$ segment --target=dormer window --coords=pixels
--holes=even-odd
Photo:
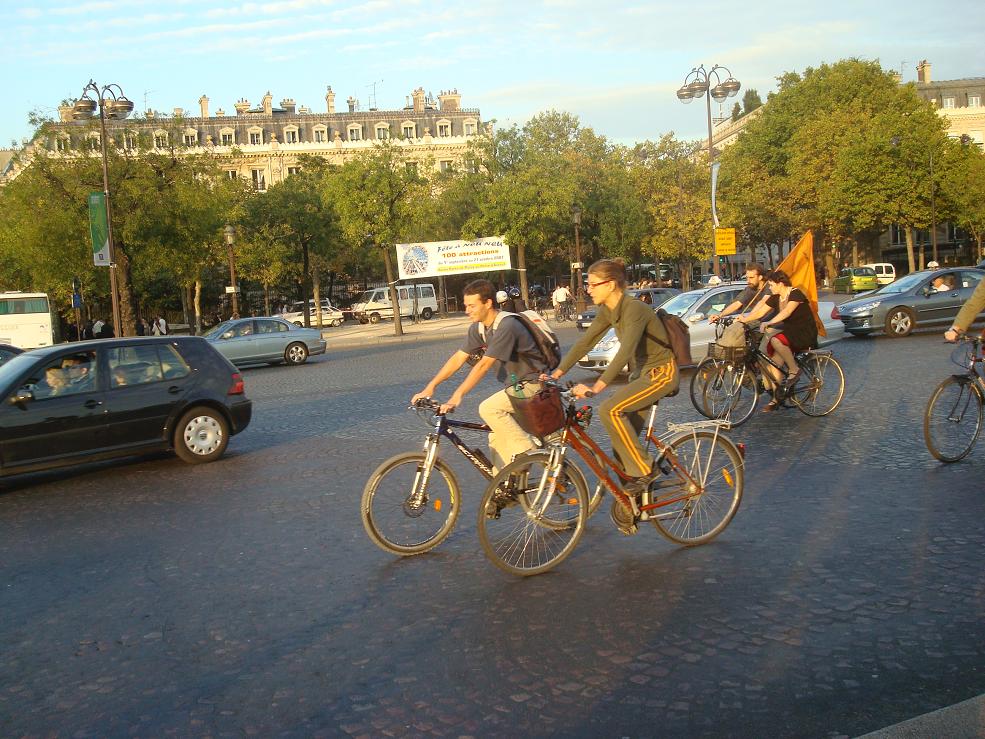
[[[263,142],[263,133],[261,129],[251,129],[249,132],[249,141],[251,145],[261,145]]]
[[[284,143],[293,144],[299,143],[299,130],[297,126],[286,126],[284,129]]]
[[[325,143],[327,140],[327,126],[319,124],[312,128],[313,139],[315,143]]]
[[[186,147],[193,147],[198,145],[198,133],[195,131],[186,131],[183,136],[183,142]]]
[[[230,128],[220,129],[220,144],[224,146],[233,146],[235,143],[235,130]]]
[[[955,97],[944,97],[942,100],[942,107],[945,109],[951,109],[955,108]]]
[[[60,136],[55,139],[55,150],[59,152],[66,152],[71,149],[71,145],[70,140],[68,136]]]
[[[347,127],[348,139],[351,141],[357,141],[362,140],[362,125],[352,124]]]
[[[450,137],[451,135],[451,122],[447,120],[439,120],[436,125],[437,127],[437,134],[439,138]]]
[[[463,124],[464,136],[471,136],[476,135],[477,131],[477,121],[474,119],[464,119]]]
[[[416,123],[409,121],[405,121],[402,125],[402,136],[406,139],[410,139],[417,138]]]
[[[137,135],[134,133],[125,133],[123,139],[123,146],[124,150],[132,151],[138,149],[137,142]]]
[[[389,124],[380,122],[376,124],[375,128],[376,140],[386,140],[390,138],[390,128]]]
[[[162,131],[158,131],[154,133],[154,144],[155,148],[164,149],[168,147],[168,136],[167,132]]]
[[[93,151],[97,151],[100,150],[100,134],[89,134],[86,139],[87,148]]]

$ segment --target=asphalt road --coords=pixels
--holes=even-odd
[[[964,463],[941,467],[924,448],[920,423],[930,389],[952,370],[937,332],[902,339],[847,339],[833,346],[848,375],[847,398],[833,417],[812,420],[792,410],[755,418],[733,435],[747,444],[746,496],[733,523],[714,543],[693,549],[677,548],[647,528],[631,539],[617,534],[602,504],[575,553],[549,575],[523,580],[501,573],[483,558],[474,529],[481,479],[446,450],[464,488],[464,508],[455,533],[429,555],[399,560],[377,549],[363,533],[357,503],[371,469],[392,454],[418,448],[427,429],[404,406],[458,343],[452,340],[333,351],[298,368],[259,368],[244,372],[255,419],[219,463],[194,468],[166,455],[7,482],[0,500],[0,736],[122,736],[782,736],[827,737],[861,734],[985,692],[984,444]],[[660,405],[661,418],[694,420],[686,392]],[[485,392],[475,392],[459,416],[471,416]]]

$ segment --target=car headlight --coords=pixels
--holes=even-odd
[[[601,352],[608,351],[617,346],[618,346],[619,342],[617,338],[612,338],[600,341],[596,346],[594,350]]]
[[[867,312],[872,310],[880,305],[882,301],[873,301],[867,302],[852,308],[843,312],[852,313],[862,313]]]

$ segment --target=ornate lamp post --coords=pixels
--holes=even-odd
[[[706,71],[703,65],[692,69],[677,92],[677,96],[682,103],[689,104],[692,100],[701,98],[707,91],[708,156],[710,171],[713,226],[717,228],[718,225],[714,207],[714,152],[712,144],[712,122],[710,102],[713,97],[716,102],[723,102],[729,97],[734,97],[741,87],[740,83],[725,66],[717,65]],[[713,236],[712,249],[714,275],[720,275],[721,271]],[[722,80],[719,69],[728,74],[727,78]],[[713,79],[715,84],[711,85]]]
[[[124,336],[125,332],[121,322],[112,225],[108,169],[106,119],[121,120],[129,116],[135,105],[125,97],[119,85],[111,84],[101,87],[91,79],[73,106],[73,119],[84,120],[91,118],[98,108],[100,123],[100,138],[107,227],[107,237],[110,266],[110,287],[114,328],[116,336]],[[88,96],[90,92],[96,94],[97,100]]]
[[[574,226],[575,236],[575,262],[577,266],[575,270],[576,290],[575,294],[576,298],[576,311],[580,313],[585,311],[585,299],[583,287],[582,274],[583,267],[581,259],[580,236],[580,229],[582,210],[576,205],[572,205],[571,210],[572,222]]]
[[[238,289],[235,267],[235,260],[233,246],[234,244],[235,230],[232,225],[227,224],[224,228],[224,234],[228,252],[231,292],[232,318],[239,318]]]

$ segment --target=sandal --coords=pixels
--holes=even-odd
[[[773,399],[762,409],[761,413],[769,413],[779,409],[780,403],[777,399]]]

